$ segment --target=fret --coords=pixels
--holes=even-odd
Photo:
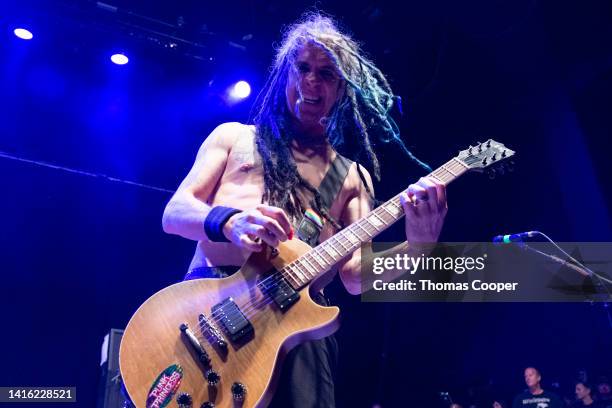
[[[366,233],[367,237],[371,238],[372,236],[361,224],[361,222],[356,222],[355,225],[360,228]]]
[[[445,184],[448,182],[442,178],[442,176],[439,177],[432,174],[430,174],[430,178],[431,177],[435,179],[440,182],[440,183]]]
[[[349,226],[349,228],[348,228],[344,230],[344,234],[351,244],[354,244],[361,241],[360,237],[353,231],[352,231]],[[350,235],[349,233],[350,231]]]
[[[316,268],[312,265],[311,265],[309,260],[308,262],[307,256],[304,256],[300,258],[300,260],[309,273],[313,276],[310,277],[314,277],[316,274]]]
[[[377,230],[378,228],[378,227],[383,225],[385,224],[382,219],[377,216],[375,212],[376,211],[373,211],[368,218],[370,222]]]
[[[316,249],[313,248],[313,250],[309,252],[310,257],[317,265],[318,263],[318,267],[317,269],[321,270],[325,268],[326,264],[325,266],[324,260],[323,262],[320,261],[321,257],[316,253]]]
[[[442,165],[440,168],[446,171],[452,175],[453,177],[457,177],[457,174],[456,174],[449,169],[451,168],[447,168],[446,165]]]
[[[320,246],[324,249],[324,251],[328,253],[331,258],[335,261],[336,261],[336,257],[332,254],[335,254],[339,256],[338,252],[333,248],[331,244],[324,243],[324,244]]]
[[[290,265],[287,265],[286,268],[281,269],[280,272],[284,279],[288,280],[290,285],[291,285],[294,289],[299,287],[306,282],[301,282],[296,279],[291,272],[290,267]]]
[[[394,202],[394,200],[390,200],[388,203],[392,205],[395,213],[393,213],[389,212],[395,217],[397,217],[404,212],[400,204]]]
[[[443,183],[445,183],[450,179],[454,178],[454,173],[448,169],[444,168],[445,167],[440,167],[435,171],[429,174],[429,177],[435,178],[436,179]]]
[[[378,217],[382,220],[385,225],[390,225],[395,221],[395,217],[387,210],[382,206],[378,208],[375,211]]]
[[[465,170],[469,169],[469,166],[468,166],[460,160],[455,157],[456,158],[451,159],[451,161],[459,164],[461,168]],[[463,173],[462,171],[461,175]]]
[[[288,265],[288,267],[291,272],[292,268],[292,265],[295,270],[293,270],[293,274],[294,272],[300,280],[301,285],[302,284],[307,282],[308,281],[307,279],[303,274],[301,270],[300,270],[298,266],[298,262],[297,261],[293,263]]]
[[[325,266],[328,266],[332,265],[332,262],[328,261],[328,260],[325,256],[325,252],[320,249],[315,248],[314,251],[314,252],[325,264]],[[332,261],[336,261],[333,259],[332,257]]]
[[[393,216],[395,215],[385,207],[385,204],[384,204],[380,207],[378,208],[381,208],[389,214]]]
[[[335,236],[335,239],[338,244],[346,251],[349,251],[349,247],[348,249],[344,244],[343,245],[339,238],[342,237],[342,233],[339,233],[339,234]]]

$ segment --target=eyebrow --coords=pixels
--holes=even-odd
[[[333,65],[327,64],[318,68],[321,69],[329,69],[333,71],[337,71],[336,67]],[[302,64],[310,66],[310,64],[306,61],[302,60],[298,60],[297,63],[298,64]]]

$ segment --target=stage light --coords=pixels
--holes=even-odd
[[[246,98],[250,95],[251,91],[251,88],[248,82],[244,81],[240,81],[235,84],[234,85],[230,93],[230,96],[235,99],[242,99]]]
[[[21,28],[17,28],[14,30],[14,34],[19,38],[25,40],[29,40],[33,38],[33,34],[29,31],[27,29]]]
[[[124,65],[128,63],[129,61],[128,57],[125,55],[120,53],[118,54],[113,54],[110,59],[111,59],[112,62],[118,65]]]

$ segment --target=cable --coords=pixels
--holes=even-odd
[[[560,251],[576,264],[580,266],[586,270],[591,276],[595,276],[599,279],[612,284],[612,280],[602,276],[597,273],[593,271],[577,260],[569,254],[564,250],[549,237],[545,234],[539,231],[534,231],[538,234],[542,236],[556,247]]]
[[[75,174],[96,178],[101,178],[109,181],[156,191],[173,194],[174,191],[160,187],[154,186],[114,177],[99,173],[94,173],[76,169],[61,166],[42,161],[38,161],[15,156],[2,151],[0,151],[0,157],[3,158],[34,165],[41,167],[49,168]]]

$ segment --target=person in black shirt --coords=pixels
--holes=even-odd
[[[524,372],[525,383],[529,388],[515,397],[512,407],[515,408],[562,408],[563,404],[560,398],[554,393],[543,390],[540,384],[541,380],[540,372],[535,367],[527,367]]]
[[[602,406],[592,398],[591,393],[591,386],[586,383],[582,381],[578,381],[575,386],[575,392],[577,401],[573,405],[573,407],[577,408],[588,407],[595,408],[599,408]]]

